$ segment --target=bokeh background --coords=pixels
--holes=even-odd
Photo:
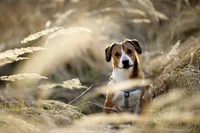
[[[70,104],[70,110],[72,105],[77,107],[76,112],[67,115],[70,116],[70,122],[65,118],[66,114],[63,114],[62,118],[53,117],[56,121],[47,122],[53,114],[50,114],[41,119],[49,126],[53,124],[55,128],[60,125],[71,122],[75,118],[83,117],[81,115],[100,113],[102,112],[102,106],[105,98],[104,94],[98,94],[94,93],[101,86],[107,84],[110,75],[112,71],[111,63],[105,62],[104,51],[105,47],[115,42],[120,42],[126,39],[137,39],[143,50],[143,54],[139,56],[142,68],[145,73],[147,79],[151,79],[152,83],[149,88],[149,96],[152,101],[157,101],[150,107],[157,117],[150,122],[151,128],[158,127],[158,132],[163,131],[159,129],[166,128],[173,132],[177,131],[194,132],[198,132],[200,128],[198,123],[200,117],[196,113],[192,114],[187,114],[189,109],[199,112],[200,106],[198,97],[200,86],[200,15],[200,0],[90,0],[0,0],[0,73],[1,105],[2,114],[6,114],[10,115],[10,110],[16,110],[20,101],[20,109],[30,111],[28,115],[33,114],[38,111],[45,110],[47,115],[56,103],[56,108],[63,109],[69,109],[63,103]],[[184,110],[184,116],[191,116],[178,122],[174,122],[175,118],[179,118],[179,110]],[[173,119],[174,120],[167,120],[162,114],[170,111]],[[40,123],[33,132],[47,131]],[[95,131],[99,128],[103,132],[108,130],[98,127],[93,128],[89,128]],[[11,130],[3,129],[1,131],[14,131],[16,125],[11,122],[14,126]],[[13,111],[17,118],[21,116],[19,112]],[[2,126],[6,127],[10,122],[3,122]],[[38,120],[39,114],[29,124]],[[184,106],[180,103],[184,98],[186,105]],[[29,108],[41,107],[36,111]],[[21,102],[26,104],[21,107]],[[38,103],[41,99],[45,101]],[[22,130],[25,132],[30,128]],[[14,103],[11,106],[7,103]],[[57,100],[52,102],[48,100]],[[161,121],[162,117],[165,122]],[[27,118],[23,120],[27,122]]]

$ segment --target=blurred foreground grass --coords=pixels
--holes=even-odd
[[[200,80],[200,0],[191,0],[187,1],[183,0],[168,1],[162,0],[112,0],[108,1],[102,0],[52,0],[48,1],[38,0],[39,1],[31,0],[0,0],[0,15],[3,16],[0,20],[0,81],[0,132],[25,132],[47,132],[51,133],[58,132],[122,132],[126,133],[131,132],[153,132],[157,133],[182,132],[200,132],[200,104],[199,100]],[[151,79],[152,83],[148,89],[151,102],[142,116],[136,117],[131,114],[122,114],[118,115],[114,114],[108,116],[101,113],[104,100],[104,95],[98,93],[103,91],[107,88],[101,85],[106,84],[111,73],[111,64],[106,63],[104,59],[104,47],[116,41],[121,41],[127,38],[133,38],[138,39],[143,49],[144,54],[140,56],[142,67],[146,74],[147,79]],[[111,129],[106,126],[107,123],[119,124],[119,130]],[[135,126],[122,125],[124,123],[133,120],[137,121]]]

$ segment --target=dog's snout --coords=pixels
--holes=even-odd
[[[124,66],[128,66],[129,64],[129,60],[123,60],[122,63]]]

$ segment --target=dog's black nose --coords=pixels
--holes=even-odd
[[[125,67],[128,67],[129,65],[129,60],[123,60],[122,63]]]

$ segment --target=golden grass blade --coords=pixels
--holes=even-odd
[[[136,9],[128,8],[123,9],[124,11],[130,14],[134,14],[132,15],[136,16],[138,15],[142,17],[147,17],[146,13],[144,11]]]
[[[3,59],[0,61],[0,67],[5,65],[8,64],[12,63],[16,61],[19,61],[28,59],[30,58],[22,57],[17,57],[15,58],[14,56],[13,58],[9,58]]]
[[[114,92],[122,90],[124,90],[132,88],[139,86],[147,86],[151,84],[151,80],[147,79],[142,80],[138,79],[136,80],[129,80],[122,82],[117,83],[112,85],[109,85],[110,92]],[[107,92],[108,86],[106,85],[103,86],[95,90],[97,91],[93,92],[98,94],[101,93],[103,94]]]
[[[160,116],[160,119],[163,120],[167,121],[171,123],[176,123],[178,119],[179,122],[192,123],[190,122],[198,124],[200,123],[200,117],[199,113],[189,112],[178,112],[172,111],[174,112],[166,112]]]
[[[50,33],[54,32],[58,30],[63,29],[63,27],[53,27],[55,28],[46,29],[41,31],[34,34],[32,34],[25,38],[21,41],[22,45],[23,43],[27,43],[27,42],[35,40],[42,36],[47,35]]]
[[[69,90],[70,89],[76,91],[73,89],[85,89],[86,87],[82,85],[81,84],[79,80],[80,79],[73,79],[65,81],[61,84],[53,84],[41,85],[37,87],[38,89],[38,97],[40,97],[40,99],[46,99],[53,94],[51,93],[54,92],[55,89],[58,88],[63,89],[63,88],[67,90]]]
[[[132,21],[137,24],[144,23],[148,23],[152,22],[148,19],[133,19]]]
[[[162,96],[163,97],[159,97],[155,99],[152,105],[153,108],[156,109],[160,108],[166,105],[170,104],[179,100],[181,100],[179,99],[183,96],[184,92],[184,91],[177,90],[173,90],[173,91],[167,94]]]
[[[157,17],[163,20],[169,20],[169,18],[164,14],[160,12],[156,11],[154,12]]]
[[[153,4],[150,0],[138,0],[138,2],[145,8],[144,11],[146,9],[150,15],[151,14],[153,17],[154,15],[157,21],[160,19],[165,20],[169,20],[169,18],[164,14],[156,10]]]
[[[37,88],[39,88],[43,89],[41,88],[50,89],[57,87],[61,87],[71,89],[78,89],[87,88],[84,86],[82,86],[79,79],[75,78],[75,79],[68,80],[63,82],[62,84],[57,84],[45,85],[41,85]]]
[[[116,8],[109,7],[102,9],[93,11],[93,12],[88,13],[88,15],[96,15],[102,13],[110,13],[110,12],[123,14],[126,13],[124,14],[129,14],[135,17],[146,17],[146,13],[141,10],[130,8]]]
[[[85,87],[83,86],[82,86],[79,79],[78,78],[74,78],[76,79],[73,79],[66,81],[63,82],[63,86],[73,89],[71,88],[78,88],[79,89]]]
[[[122,113],[118,114],[114,113],[112,114],[97,114],[88,116],[83,119],[77,121],[76,120],[74,124],[77,126],[90,126],[91,124],[92,123],[96,125],[101,124],[108,123],[117,124],[121,124],[134,121],[137,120],[141,121],[145,121],[148,119],[144,116],[140,116],[134,115],[130,113]]]
[[[142,1],[138,0],[138,2],[146,8],[149,9],[154,9],[154,7],[151,1],[149,0],[144,0]]]
[[[48,37],[48,39],[51,39],[57,36],[62,35],[70,34],[79,33],[83,32],[92,33],[92,31],[90,29],[82,27],[76,27],[72,28],[66,29],[61,29],[56,32]]]
[[[5,114],[4,112],[3,116],[1,113],[0,117],[1,121],[0,119],[1,125],[1,132],[9,133],[13,132],[28,133],[26,132],[33,133],[40,133],[40,129],[31,124],[30,124],[24,120],[13,115],[13,116],[9,114]]]
[[[24,74],[19,74],[7,76],[2,76],[1,75],[0,80],[9,81],[23,80],[26,79],[49,79],[46,77],[42,76],[38,74],[34,74],[22,73]]]
[[[53,69],[64,62],[68,61],[74,58],[79,55],[82,49],[86,49],[89,45],[92,38],[91,30],[81,27],[73,27],[75,28],[63,29],[62,29],[56,32],[48,37],[46,43],[45,41],[45,45],[48,49],[48,50],[33,55],[22,67],[18,67],[16,72],[14,73],[37,73],[41,75],[45,75],[52,71]],[[37,68],[36,66],[32,64],[37,64]]]
[[[170,51],[167,55],[167,58],[168,60],[172,58],[175,58],[175,54],[177,53],[181,40],[178,40],[177,42]]]
[[[55,25],[60,25],[61,24],[67,19],[75,12],[78,10],[75,9],[70,9],[65,12],[66,13],[61,14],[57,14],[56,17],[57,18],[55,22],[57,24]]]
[[[27,59],[29,58],[23,57],[17,57],[19,56],[27,53],[31,53],[35,51],[38,51],[45,50],[45,48],[39,47],[29,47],[25,48],[21,48],[12,50],[8,50],[0,54],[0,67],[13,62],[21,60]]]

